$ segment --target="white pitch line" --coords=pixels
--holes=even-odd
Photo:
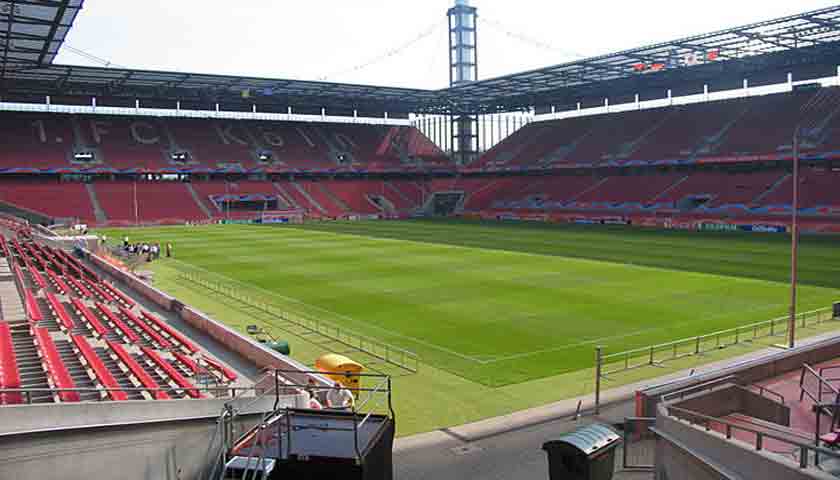
[[[227,280],[240,285],[258,290],[271,296],[277,297],[290,302],[315,309],[333,316],[347,320],[355,324],[363,323],[349,316],[332,311],[319,306],[310,304],[294,298],[284,296],[280,294],[262,288],[258,286],[239,281],[219,273],[210,271],[201,267],[186,263],[179,260],[174,260],[177,262]],[[416,343],[457,357],[465,360],[480,364],[486,362],[479,359],[426,341],[415,337],[394,332],[380,326],[371,324],[366,324],[366,326],[380,331],[392,336],[409,340]],[[307,315],[295,312],[298,315],[306,317]]]

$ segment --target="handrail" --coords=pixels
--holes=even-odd
[[[98,387],[36,388],[0,388],[0,395],[8,393],[19,393],[23,395],[25,399],[25,404],[32,404],[32,395],[39,393],[61,394],[68,393],[107,393],[120,391],[123,392],[149,392],[153,394],[159,392],[166,392],[174,390],[186,390],[186,388],[179,387],[175,388],[152,388],[122,387],[118,388]],[[243,397],[242,392],[260,392],[264,390],[255,386],[245,387],[232,387],[222,386],[206,387],[195,385],[188,389],[208,393],[212,393],[217,397],[219,397],[218,393],[226,392],[230,393],[230,398],[239,398]],[[95,403],[100,402],[100,399],[92,402]]]
[[[840,390],[839,390],[828,382],[816,371],[806,363],[803,363],[800,379],[800,401],[804,400],[804,395],[807,394],[812,401],[817,404],[822,403],[823,385],[824,385],[834,394],[835,398],[840,397]],[[810,373],[818,380],[819,386],[816,399],[813,394],[806,389],[804,385],[806,372]]]
[[[678,394],[680,399],[684,398],[686,394],[698,393],[727,383],[731,383],[738,386],[736,375],[729,375],[727,376],[711,380],[687,387],[671,392],[663,394],[660,398],[662,402],[668,402],[675,396]]]
[[[814,452],[814,466],[819,466],[819,455],[825,455],[840,460],[840,452],[790,439],[789,437],[773,434],[735,424],[726,420],[709,416],[671,405],[665,405],[669,416],[694,424],[703,424],[706,431],[711,431],[710,422],[715,422],[725,427],[725,439],[730,441],[733,437],[733,431],[740,430],[755,435],[755,449],[759,451],[763,450],[763,442],[766,437],[795,447],[799,450],[799,468],[808,468],[809,452]],[[684,417],[671,413],[673,412],[682,413]],[[697,421],[693,420],[702,420],[702,422]]]
[[[759,395],[763,397],[765,392],[769,393],[773,395],[778,399],[783,406],[785,403],[785,399],[783,395],[769,388],[759,385],[752,385],[759,389]]]

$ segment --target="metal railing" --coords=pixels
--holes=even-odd
[[[781,317],[773,319],[688,338],[605,355],[603,347],[596,347],[595,371],[596,411],[599,406],[600,400],[601,382],[611,375],[648,367],[660,367],[669,362],[720,350],[737,345],[749,344],[761,339],[776,337],[784,337],[788,332],[790,317]],[[796,321],[798,328],[814,327],[835,319],[832,306],[797,314]]]
[[[284,382],[280,389],[269,389],[253,386],[198,386],[171,388],[150,388],[128,387],[113,388],[99,387],[49,388],[0,388],[0,394],[20,394],[24,404],[33,404],[33,396],[46,393],[54,397],[61,393],[69,392],[84,393],[98,393],[104,397],[110,392],[138,393],[147,392],[151,394],[159,392],[178,392],[184,395],[188,392],[210,393],[215,398],[231,399],[247,397],[256,397],[272,393],[277,396],[294,393],[291,389],[293,385]],[[283,393],[283,388],[290,388],[288,392]],[[97,403],[103,400],[87,401]],[[84,401],[71,403],[86,403]]]
[[[753,428],[749,428],[726,420],[709,416],[671,405],[665,405],[668,415],[690,424],[702,426],[708,432],[715,431],[712,425],[718,425],[724,432],[719,432],[726,440],[731,441],[735,438],[735,433],[740,431],[748,433],[754,440],[752,445],[756,451],[765,451],[764,444],[766,439],[771,439],[791,447],[789,451],[798,453],[799,468],[819,467],[820,456],[825,456],[840,461],[840,452],[792,439],[789,435],[772,433]],[[813,466],[809,463],[813,457]],[[784,459],[783,455],[779,454],[779,458]],[[744,441],[739,439],[735,441]]]
[[[800,402],[807,395],[814,404],[823,404],[823,395],[830,394],[835,403],[840,400],[840,390],[832,384],[819,373],[807,364],[803,364],[800,376],[799,386],[800,388]],[[810,380],[816,383],[816,391],[811,390],[808,385]]]
[[[287,322],[331,340],[413,373],[417,373],[419,369],[420,359],[416,353],[378,341],[327,321],[316,318],[312,319],[282,311],[266,301],[261,301],[243,292],[244,288],[239,286],[227,285],[220,282],[208,280],[200,274],[179,270],[178,274],[181,279],[191,282],[206,289],[235,300],[258,310],[267,315],[283,322]]]
[[[215,466],[223,465],[221,469],[213,467],[210,478],[224,478],[224,462],[240,449],[247,449],[246,466],[243,478],[247,477],[249,470],[257,478],[256,472],[262,469],[266,460],[267,445],[273,440],[273,436],[278,439],[278,457],[289,457],[292,453],[292,434],[295,430],[292,420],[292,413],[305,410],[285,407],[279,408],[264,414],[261,421],[234,441],[229,435],[223,435],[222,445]],[[357,401],[348,409],[332,409],[352,418],[352,427],[335,427],[325,423],[317,428],[322,432],[335,431],[353,432],[353,449],[358,463],[362,458],[362,450],[360,446],[359,431],[374,414],[381,413],[393,421],[395,417],[392,401],[392,386],[391,377],[387,375],[358,373],[287,370],[269,370],[275,378],[289,373],[324,376],[337,376],[370,380],[374,380],[374,387],[359,387],[347,388],[357,396]],[[237,417],[237,412],[227,409],[219,417],[219,424],[229,424]],[[291,384],[287,386],[305,390],[313,388],[311,384]],[[276,436],[272,434],[271,429],[276,429]],[[307,410],[312,415],[318,411]],[[324,414],[328,414],[331,409],[327,408]],[[223,426],[222,431],[231,431]],[[328,387],[316,387],[322,390]],[[214,475],[218,471],[220,476]]]

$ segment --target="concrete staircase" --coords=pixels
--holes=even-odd
[[[591,192],[600,187],[609,180],[609,177],[606,177],[601,180],[595,184],[588,188],[584,190],[570,199],[569,202],[576,201],[581,197]]]
[[[26,316],[23,304],[12,275],[10,264],[6,258],[0,259],[0,320],[10,323],[26,322]]]
[[[650,137],[664,125],[672,119],[672,117],[676,115],[678,110],[673,109],[657,122],[645,131],[639,136],[633,140],[624,144],[620,147],[620,151],[616,154],[616,158],[623,159],[629,158],[632,154],[636,152],[641,145]]]
[[[50,387],[33,339],[29,332],[29,324],[22,323],[11,327],[12,342],[21,381],[21,389],[49,389]],[[53,395],[48,392],[31,392],[28,399],[33,403],[53,403]],[[24,403],[28,398],[24,396]]]
[[[339,198],[331,191],[326,186],[321,183],[318,183],[317,186],[331,201],[337,205],[346,212],[351,212],[350,208],[344,201]]]
[[[191,183],[184,183],[191,196],[195,202],[206,216],[209,218],[207,219],[214,217],[209,209],[204,203],[194,188]]]
[[[686,181],[687,181],[690,175],[686,175],[680,179],[664,190],[652,199],[652,202],[656,202],[664,196],[672,191]]]
[[[691,154],[691,159],[695,160],[698,156],[711,154],[717,151],[728,133],[737,122],[746,115],[750,108],[749,106],[742,108],[740,113],[736,115],[715,134],[710,137],[704,138]]]
[[[108,220],[104,210],[99,202],[98,197],[93,184],[87,183],[85,186],[89,196],[92,205],[94,209],[95,218],[100,225],[104,225]]]
[[[283,186],[277,183],[272,184],[279,194],[278,196],[289,206],[298,209],[302,207],[297,204],[292,196],[287,192]]]
[[[385,182],[386,187],[395,195],[403,199],[407,203],[413,205],[415,209],[419,206],[414,205],[414,201],[402,193],[399,189],[394,186],[389,182]]]
[[[53,338],[54,342],[59,355],[67,370],[76,388],[93,389],[97,388],[96,384],[92,381],[80,359],[76,354],[69,340]],[[95,391],[78,392],[82,402],[90,402],[99,401],[101,397],[100,393]]]
[[[775,191],[779,189],[793,174],[786,174],[780,178],[769,188],[764,192],[752,200],[749,204],[759,204],[767,197]]]
[[[133,388],[137,388],[126,373],[121,369],[119,363],[111,357],[108,351],[103,347],[94,347],[94,351],[121,387],[130,389]],[[124,393],[128,394],[128,400],[144,400],[145,398],[142,392],[128,390]]]
[[[307,191],[296,182],[292,181],[290,183],[305,199],[323,215],[328,215],[327,211],[312,197],[311,197]]]

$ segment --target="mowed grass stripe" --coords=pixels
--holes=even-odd
[[[540,252],[545,245],[579,245],[579,251],[588,252],[596,241],[601,252],[613,247],[624,252],[630,243],[641,249],[632,231],[517,228],[489,228],[483,225],[419,222],[367,222],[359,224],[321,224],[302,227],[230,227],[170,228],[130,232],[131,237],[175,242],[178,259],[295,300],[277,299],[287,310],[330,321],[419,353],[430,364],[487,385],[503,385],[584,368],[591,364],[593,342],[603,340],[612,351],[631,348],[780,316],[785,311],[786,285],[776,282],[632,265],[650,259],[650,251],[621,257],[625,263],[607,263]],[[694,244],[711,241],[733,258],[748,258],[753,250],[764,251],[762,258],[785,263],[777,258],[780,245],[737,236],[734,248],[717,236],[694,235]],[[803,309],[827,306],[836,296],[836,289],[804,286],[799,301]],[[685,249],[686,237],[676,237],[676,246],[671,244],[667,261],[711,248]],[[772,274],[778,265],[769,261],[762,271]],[[803,270],[814,267],[803,254]],[[395,238],[400,228],[408,242]],[[656,242],[661,250],[668,235]],[[444,242],[432,244],[430,235]],[[625,232],[634,240],[624,241]]]

